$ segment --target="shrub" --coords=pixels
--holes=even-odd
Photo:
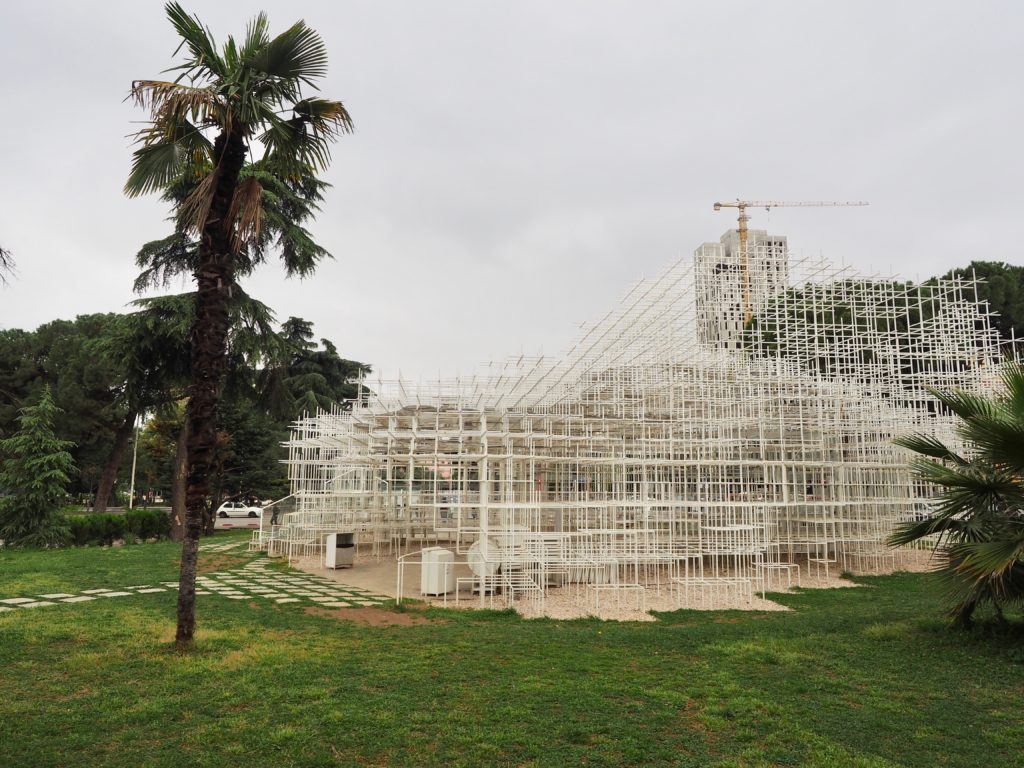
[[[157,510],[131,510],[123,514],[92,514],[68,517],[67,524],[70,529],[72,543],[77,545],[96,544],[109,544],[118,539],[130,540],[134,538],[144,539],[168,537],[170,530],[170,519],[167,513]]]
[[[169,536],[171,528],[170,517],[165,511],[137,509],[128,511],[123,515],[126,531],[144,540],[155,537],[162,538]]]

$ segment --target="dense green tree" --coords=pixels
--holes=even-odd
[[[909,376],[927,372],[936,366],[949,365],[938,352],[934,361],[928,359],[928,349],[921,346],[922,338],[910,339],[908,327],[930,320],[939,306],[936,284],[939,279],[950,279],[955,276],[975,276],[981,280],[975,292],[965,298],[986,301],[993,312],[992,324],[1004,341],[1020,337],[1024,322],[1024,268],[997,262],[973,261],[965,267],[951,270],[940,278],[932,278],[920,284],[900,283],[895,286],[905,297],[905,312],[893,314],[890,307],[880,304],[874,313],[864,312],[863,301],[873,294],[859,281],[845,281],[823,284],[809,284],[789,289],[785,295],[774,300],[784,311],[780,313],[772,304],[759,316],[754,316],[745,328],[743,342],[749,349],[773,355],[815,350],[816,354],[805,361],[813,370],[827,376],[855,376],[863,370],[862,364],[875,361],[878,351],[871,345],[874,334],[881,333],[901,344],[915,344],[914,354],[905,356],[901,362],[905,367],[895,375]],[[840,345],[824,330],[840,324],[849,330],[844,344]]]
[[[96,511],[105,511],[136,422],[146,414],[155,412],[167,407],[181,397],[188,371],[187,331],[191,314],[189,297],[172,296],[138,302],[143,306],[138,311],[118,316],[109,333],[102,337],[96,346],[99,356],[117,366],[121,379],[118,400],[124,418],[114,436],[99,483],[93,506]]]
[[[69,443],[56,437],[52,426],[59,411],[47,386],[42,392],[37,402],[22,409],[18,418],[18,430],[11,436],[0,441],[0,488],[7,494],[0,497],[0,537],[7,546],[48,546],[62,544],[67,539],[67,529],[63,522],[58,508],[66,499],[67,487],[74,469],[72,457],[68,451]]]
[[[195,294],[187,293],[139,300],[139,310],[119,317],[112,333],[108,334],[99,349],[104,358],[118,362],[123,378],[120,398],[129,437],[136,417],[146,413],[157,413],[185,399],[190,370],[189,333],[195,317]],[[281,343],[273,328],[273,314],[269,307],[238,290],[232,298],[229,309],[228,360],[229,381],[252,381],[255,367],[276,354]],[[120,442],[120,432],[115,438],[97,494],[95,508],[103,508],[124,455],[127,440]],[[181,533],[184,520],[184,498],[177,490],[172,496],[173,533]],[[179,442],[179,465],[185,450],[185,439]],[[204,515],[212,529],[212,512]]]
[[[320,409],[329,410],[343,405],[357,395],[357,381],[371,371],[368,365],[340,357],[334,344],[326,338],[321,339],[319,347],[314,340],[313,324],[301,318],[292,317],[283,323],[280,335],[282,355],[270,362],[260,373],[258,385],[261,400],[273,416],[282,420],[292,420],[304,413],[314,413]]]
[[[58,435],[74,444],[71,449],[78,471],[72,479],[70,490],[73,494],[91,494],[95,490],[117,429],[125,420],[120,400],[123,383],[119,362],[105,358],[97,352],[97,345],[110,334],[118,316],[111,314],[82,315],[73,320],[58,320],[47,323],[32,331],[13,329],[0,331],[0,436],[15,430],[18,410],[38,398],[43,388],[49,385],[59,412],[55,418],[54,428]]]
[[[230,300],[237,277],[278,249],[289,274],[309,274],[324,255],[293,218],[277,219],[273,208],[264,204],[268,194],[300,184],[328,163],[330,143],[339,132],[351,130],[351,120],[341,102],[302,96],[303,88],[313,89],[326,72],[327,51],[319,35],[301,21],[272,39],[265,14],[254,18],[241,42],[230,37],[219,50],[207,28],[175,2],[165,7],[186,55],[176,82],[144,80],[134,82],[132,92],[139,104],[150,110],[151,124],[141,131],[126,189],[128,195],[191,189],[184,201],[175,205],[179,228],[197,235],[193,274],[197,288],[196,318],[191,333],[191,375],[188,404],[188,464],[186,537],[183,546],[176,643],[183,648],[193,645],[196,556],[217,441],[217,406],[226,363]],[[252,175],[242,177],[248,153],[262,149],[262,156],[250,164]]]
[[[280,498],[288,493],[287,474],[281,460],[284,456],[281,445],[288,436],[288,426],[258,408],[256,403],[247,398],[231,398],[223,403],[219,415],[219,423],[221,436],[216,453],[216,470],[214,474],[214,506],[226,499],[258,500]]]
[[[996,315],[991,321],[1003,339],[1008,341],[1012,338],[1021,339],[1024,334],[1024,267],[1011,265],[1002,262],[980,261],[973,261],[965,267],[952,270],[942,277],[949,279],[955,275],[974,276],[983,280],[977,286],[977,298],[988,302],[990,308]]]
[[[878,297],[874,312],[867,303],[874,294],[864,282],[848,280],[822,284],[809,284],[788,289],[784,294],[769,300],[767,309],[750,320],[744,330],[742,344],[754,353],[774,357],[797,357],[811,370],[823,376],[855,380],[859,377],[876,375],[864,364],[884,362],[903,366],[891,374],[902,378],[908,389],[915,389],[917,375],[949,364],[940,348],[931,360],[925,341],[908,333],[910,328],[932,318],[938,306],[933,299],[934,289],[930,284],[897,283],[894,288],[905,297],[899,312],[893,312],[887,298]],[[893,342],[905,346],[914,345],[914,354],[900,356],[898,360],[879,359]],[[845,328],[842,337],[838,337],[830,330],[837,327]]]
[[[78,444],[69,449],[80,471],[72,478],[71,493],[95,496],[95,508],[103,508],[104,490],[127,487],[126,457],[136,413],[145,420],[139,448],[138,492],[170,502],[184,521],[184,493],[181,481],[185,451],[182,433],[189,360],[187,337],[192,321],[194,298],[190,293],[140,300],[135,310],[126,314],[81,316],[72,321],[53,321],[34,331],[11,329],[0,331],[0,436],[15,431],[19,408],[37,398],[48,384],[61,411],[55,417],[55,433]],[[312,323],[292,317],[275,333],[271,309],[241,292],[232,307],[228,371],[224,393],[225,413],[218,417],[218,438],[212,485],[215,491],[203,523],[212,528],[217,501],[235,497],[276,498],[287,491],[280,443],[287,438],[289,424],[306,409],[336,407],[356,394],[355,379],[369,367],[341,358],[330,339],[315,343]],[[279,402],[275,402],[271,383],[278,387]],[[161,440],[154,438],[153,423]]]
[[[168,503],[172,497],[178,444],[184,421],[184,403],[175,403],[150,415],[140,430],[136,482],[139,494],[147,503]]]

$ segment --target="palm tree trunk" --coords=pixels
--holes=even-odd
[[[188,437],[187,432],[188,422],[184,421],[179,431],[176,443],[176,450],[171,492],[171,539],[177,541],[182,541],[184,537],[186,510],[185,501],[187,473],[187,459]]]
[[[207,513],[204,519],[204,534],[211,535],[215,532],[216,518],[216,511],[219,507],[222,501],[222,487],[221,483],[222,463],[218,461],[215,469],[211,468],[215,481],[211,490],[211,501],[207,509]]]
[[[94,500],[93,512],[105,512],[109,503],[109,499],[129,441],[132,435],[137,415],[136,411],[129,411],[123,423],[116,431],[113,445],[103,470]]]
[[[229,325],[229,304],[234,278],[235,254],[229,213],[246,149],[241,127],[237,125],[229,132],[219,134],[214,147],[215,156],[219,158],[215,190],[204,224],[200,246],[200,262],[194,274],[197,285],[195,320],[191,332],[191,379],[185,417],[189,425],[187,442],[188,456],[185,533],[182,549],[177,616],[176,644],[179,649],[190,649],[194,644],[195,616],[195,583],[198,555],[198,546],[209,489],[209,476],[214,457],[217,435],[217,408],[226,355],[226,344]]]

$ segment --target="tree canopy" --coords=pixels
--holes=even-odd
[[[77,469],[71,478],[69,489],[74,494],[88,493],[95,490],[114,435],[125,414],[120,404],[124,382],[118,363],[99,353],[98,346],[113,331],[119,316],[115,314],[81,315],[73,320],[54,320],[31,331],[16,329],[0,330],[0,437],[16,430],[19,410],[37,400],[48,386],[57,409],[53,416],[53,428],[58,435],[73,444],[69,449]]]
[[[952,270],[943,275],[946,280],[958,274],[962,276],[975,276],[983,281],[977,286],[977,298],[988,302],[990,309],[997,315],[992,318],[992,323],[1004,340],[1010,340],[1012,335],[1019,340],[1024,336],[1024,267],[999,262],[975,260],[971,262],[965,267]]]
[[[142,496],[170,499],[176,438],[182,426],[190,360],[187,339],[194,306],[193,294],[180,294],[140,300],[130,313],[89,315],[47,323],[33,331],[18,329],[0,330],[0,437],[15,432],[19,410],[37,400],[48,386],[56,408],[53,417],[53,431],[66,441],[75,465],[67,490],[74,495],[93,496],[128,413],[146,414],[140,442],[138,491]],[[288,492],[281,443],[287,439],[289,424],[306,410],[343,406],[344,401],[355,396],[358,376],[370,372],[367,365],[342,358],[329,338],[316,343],[312,322],[292,317],[278,327],[270,307],[241,293],[232,312],[228,370],[218,428],[214,483],[219,497],[278,498]],[[123,461],[114,468],[126,488],[128,467]]]

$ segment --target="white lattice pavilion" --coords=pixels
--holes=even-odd
[[[791,258],[785,238],[753,230],[746,255],[737,251],[734,231],[634,286],[610,312],[586,327],[570,350],[557,358],[515,358],[476,375],[415,386],[402,381],[368,383],[350,409],[299,420],[287,445],[293,509],[258,539],[274,554],[316,551],[329,531],[355,531],[367,556],[396,557],[435,543],[450,549],[469,567],[459,586],[483,599],[543,599],[552,590],[572,585],[599,600],[601,594],[669,590],[681,605],[711,591],[750,595],[805,574],[843,570],[879,572],[896,568],[899,554],[884,543],[897,523],[924,512],[929,489],[921,488],[907,468],[908,452],[893,445],[893,437],[919,430],[953,441],[951,417],[938,413],[926,387],[980,391],[996,386],[1003,353],[987,307],[977,300],[973,275],[921,284],[860,274],[819,260]]]

